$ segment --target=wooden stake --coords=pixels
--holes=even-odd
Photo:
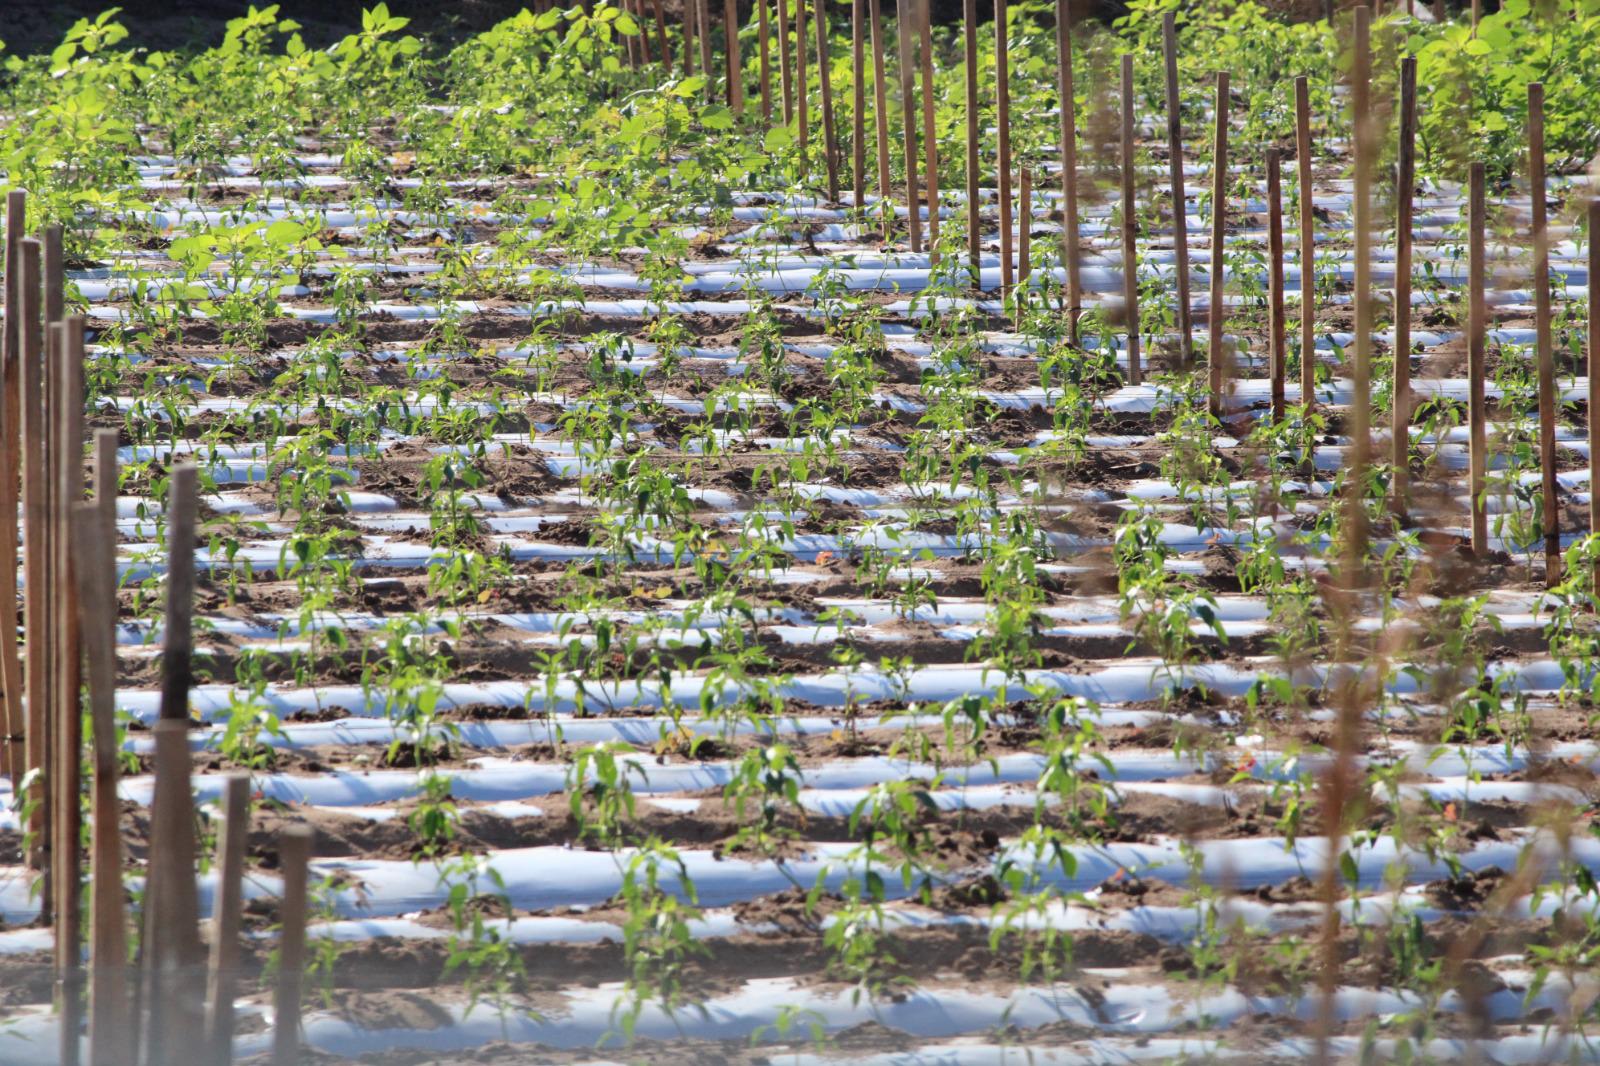
[[[697,29],[700,50],[701,68],[705,76],[705,99],[709,102],[713,99],[714,89],[714,74],[710,0],[688,0],[694,7],[698,25]]]
[[[1393,295],[1395,331],[1392,446],[1392,507],[1396,514],[1404,514],[1407,506],[1410,455],[1409,433],[1412,405],[1410,378],[1411,326],[1412,205],[1415,177],[1416,57],[1408,56],[1402,59],[1400,71],[1400,115],[1396,178],[1396,247],[1395,280]]]
[[[976,0],[963,0],[963,31],[965,76],[966,160],[966,184],[968,247],[974,288],[981,292],[981,207],[979,165],[977,41]]]
[[[1060,103],[1060,154],[1062,162],[1063,221],[1062,252],[1066,278],[1066,296],[1069,319],[1069,337],[1075,344],[1078,339],[1078,321],[1081,311],[1081,281],[1078,239],[1077,160],[1075,94],[1072,53],[1070,0],[1057,0],[1058,92]]]
[[[853,0],[852,5],[852,190],[854,206],[858,212],[865,208],[865,176],[866,160],[865,137],[865,53],[864,0]]]
[[[879,197],[885,210],[891,198],[888,116],[887,112],[884,50],[882,38],[882,19],[879,0],[869,0],[869,7],[874,86],[874,109]],[[884,238],[886,242],[892,239],[892,215],[886,214]]]
[[[730,107],[736,114],[742,114],[744,103],[742,64],[740,50],[737,0],[724,0],[724,26],[727,100]]]
[[[826,171],[830,204],[839,201],[838,154],[833,112],[828,25],[825,4],[825,0],[815,0],[814,19],[815,23]]]
[[[1129,384],[1138,385],[1141,379],[1140,320],[1138,300],[1137,219],[1134,166],[1135,150],[1133,56],[1125,53],[1121,58],[1121,131],[1120,142],[1121,226],[1123,269],[1123,290],[1127,343]]]
[[[669,72],[672,65],[672,55],[664,13],[661,0],[652,0],[652,7],[655,24],[660,60],[663,70]]]
[[[1224,339],[1225,316],[1224,299],[1224,285],[1226,225],[1227,164],[1229,98],[1229,72],[1221,71],[1215,75],[1215,119],[1211,213],[1211,271],[1209,280],[1208,335],[1208,351],[1211,413],[1218,418],[1223,414],[1226,385]]]
[[[1266,150],[1267,184],[1269,280],[1269,349],[1271,384],[1271,416],[1275,424],[1285,419],[1286,365],[1287,350],[1284,281],[1284,244],[1281,193],[1280,153],[1276,147]]]
[[[635,9],[633,13],[637,20],[639,48],[642,62],[647,65],[652,63],[654,59],[651,50],[649,27],[645,11],[645,0],[634,0]]]
[[[94,768],[92,832],[91,1005],[89,1060],[92,1066],[117,1066],[129,1060],[128,1024],[127,916],[122,875],[118,752],[114,711],[116,676],[115,646],[116,600],[114,495],[116,431],[103,430],[96,434],[97,486],[104,486],[99,476],[108,464],[112,473],[111,506],[104,505],[99,487],[95,502],[77,502],[71,508],[74,548],[77,558],[73,576],[79,593],[82,641],[86,654]]]
[[[1556,436],[1557,388],[1555,374],[1551,318],[1544,146],[1544,94],[1542,82],[1528,84],[1528,122],[1529,168],[1533,248],[1533,280],[1535,304],[1536,352],[1539,386],[1540,445],[1543,491],[1543,528],[1545,540],[1546,569],[1545,576],[1547,587],[1553,587],[1559,580],[1562,567],[1560,540],[1560,500],[1557,476]]]
[[[1007,0],[994,0],[995,38],[996,115],[998,148],[997,167],[1001,268],[1001,297],[1010,291],[1013,283],[1013,271],[1011,231],[1012,222],[1011,153],[1009,118],[1008,32]]]
[[[44,447],[47,431],[44,419],[40,273],[41,245],[37,240],[24,239],[21,246],[21,420],[24,546],[24,619],[26,667],[24,688],[27,705],[27,760],[30,769],[44,773],[49,765],[46,686],[48,641],[44,622],[50,593],[47,557],[47,488]],[[37,783],[31,793],[36,803],[30,825],[35,835],[30,860],[35,869],[48,870],[49,836],[47,792]],[[41,908],[48,913],[53,901],[48,894],[41,896]]]
[[[242,908],[242,877],[248,828],[250,774],[234,772],[225,779],[221,822],[214,865],[217,881],[211,931],[206,1042],[212,1063],[225,1066],[232,1061],[232,1042],[234,1030],[234,1008],[239,966],[239,942]]]
[[[1193,360],[1192,334],[1193,330],[1189,261],[1187,239],[1187,215],[1184,173],[1181,106],[1178,84],[1177,48],[1174,13],[1169,11],[1164,18],[1163,33],[1170,182],[1177,295],[1177,320],[1180,358],[1183,365],[1188,366]]]
[[[272,1066],[297,1066],[299,1061],[301,989],[305,960],[307,909],[307,870],[313,833],[307,826],[290,826],[280,833],[280,868],[283,880],[283,893],[280,913],[279,958],[275,1003]]]
[[[0,523],[0,608],[0,687],[4,693],[6,743],[4,747],[4,767],[15,788],[29,766],[26,742],[26,718],[16,622],[18,543],[16,517],[19,499],[17,471],[21,468],[20,411],[21,329],[23,318],[21,247],[26,209],[26,194],[17,189],[7,195],[5,229],[5,310],[3,347],[0,351],[0,513],[6,520]]]
[[[1301,402],[1308,414],[1314,409],[1316,356],[1315,313],[1314,212],[1308,79],[1303,76],[1295,78],[1297,145],[1297,165],[1299,180],[1299,253],[1301,273],[1301,301],[1300,322],[1301,344]]]
[[[921,200],[918,189],[918,156],[915,95],[915,73],[911,40],[911,23],[907,11],[908,3],[915,0],[899,0],[896,6],[897,28],[897,43],[902,103],[904,157],[910,245],[912,253],[922,251]]]
[[[168,548],[167,597],[163,637],[163,675],[159,723],[156,727],[157,765],[155,791],[151,807],[151,860],[145,917],[146,1031],[147,1062],[163,1062],[178,1049],[172,1041],[181,1033],[203,1033],[204,1019],[201,1009],[204,955],[198,936],[198,906],[195,883],[194,811],[190,784],[191,762],[187,738],[191,676],[194,551],[197,476],[194,464],[185,462],[171,468],[166,511]]]
[[[780,90],[785,125],[792,123],[794,116],[793,78],[791,62],[788,4],[789,0],[777,0],[780,71]],[[803,5],[804,0],[795,0]]]
[[[685,77],[693,76],[695,69],[694,52],[695,46],[695,32],[694,25],[697,19],[696,0],[686,0],[682,13],[682,67]]]
[[[1484,164],[1474,161],[1469,168],[1468,370],[1469,392],[1469,481],[1471,524],[1471,548],[1474,555],[1481,557],[1487,553],[1487,521],[1485,493],[1487,461],[1485,380],[1486,374],[1485,334],[1486,330],[1485,295],[1486,268],[1485,245],[1486,209]]]
[[[1022,168],[1019,173],[1019,203],[1017,236],[1018,248],[1018,267],[1017,276],[1019,321],[1026,290],[1026,283],[1031,273],[1032,184],[1032,174],[1030,168]]]
[[[796,104],[797,142],[802,168],[806,166],[809,132],[809,97],[808,84],[809,74],[806,53],[806,10],[804,0],[796,0],[794,15],[796,38]]]
[[[1587,211],[1588,231],[1587,287],[1588,311],[1587,353],[1588,357],[1588,417],[1590,492],[1590,532],[1600,534],[1600,198],[1590,200]]]
[[[1369,8],[1360,5],[1354,11],[1354,57],[1351,76],[1351,96],[1353,120],[1354,201],[1352,211],[1354,230],[1354,309],[1355,313],[1350,421],[1349,471],[1346,484],[1351,497],[1345,514],[1350,528],[1346,540],[1348,584],[1354,585],[1365,568],[1367,538],[1364,499],[1370,442],[1370,362],[1373,315],[1371,296],[1371,263],[1372,247],[1371,182],[1373,149],[1369,94],[1370,81]]]
[[[925,185],[928,216],[928,244],[931,264],[937,263],[940,224],[939,213],[939,186],[937,136],[934,95],[930,0],[913,0],[919,35],[921,67],[921,108],[923,119],[923,137],[925,160]]]
[[[82,1015],[81,804],[82,713],[80,699],[79,605],[74,575],[75,564],[70,544],[73,535],[70,508],[83,499],[83,396],[84,319],[76,315],[55,326],[59,390],[56,423],[57,504],[54,517],[54,585],[56,600],[54,641],[56,750],[54,825],[56,952],[62,1018],[60,1055],[63,1066],[77,1064]]]
[[[771,34],[770,19],[767,0],[756,0],[758,20],[760,98],[760,105],[763,124],[770,128],[772,121],[771,76]]]

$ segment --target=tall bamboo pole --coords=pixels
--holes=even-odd
[[[930,251],[930,263],[937,263],[940,225],[939,212],[939,173],[933,70],[930,0],[913,0],[920,42],[921,84],[921,108],[923,119],[923,135],[925,162],[925,186],[928,211],[928,243]]]
[[[1590,482],[1590,532],[1600,534],[1600,416],[1596,416],[1600,409],[1600,238],[1600,197],[1589,200],[1587,211],[1588,234],[1587,283],[1588,312],[1587,347],[1589,463]]]
[[[1221,71],[1215,75],[1215,118],[1211,213],[1211,258],[1207,323],[1210,396],[1209,403],[1211,413],[1218,418],[1223,414],[1226,388],[1224,333],[1226,317],[1224,304],[1225,294],[1224,282],[1225,262],[1229,88],[1229,72]]]
[[[780,76],[780,91],[785,126],[794,120],[794,101],[793,76],[791,64],[790,39],[788,8],[789,0],[776,0],[777,10]],[[797,5],[803,4],[805,0],[796,0]]]
[[[974,287],[981,291],[981,206],[979,164],[977,40],[976,0],[963,0],[963,28],[965,87],[966,155],[965,159],[968,245]]]
[[[1002,296],[1010,291],[1013,282],[1012,243],[1011,239],[1012,211],[1010,122],[1007,0],[994,0],[997,146],[997,189],[999,201],[1001,288]]]
[[[737,0],[724,0],[724,18],[725,60],[727,84],[726,88],[728,104],[735,113],[742,114],[744,103],[742,64],[740,50]]]
[[[1078,239],[1077,150],[1075,99],[1071,36],[1071,0],[1056,0],[1058,63],[1058,94],[1060,102],[1060,153],[1062,164],[1063,223],[1062,236],[1062,251],[1066,280],[1066,294],[1070,338],[1075,344],[1078,339],[1078,321],[1081,311],[1081,280]]]
[[[1281,163],[1279,150],[1275,147],[1267,149],[1267,186],[1269,279],[1269,348],[1271,391],[1271,416],[1274,423],[1281,423],[1285,417],[1286,369],[1287,350],[1284,284],[1284,244],[1281,190]]]
[[[1560,578],[1562,563],[1560,543],[1560,500],[1557,476],[1556,436],[1556,411],[1558,403],[1551,320],[1544,144],[1544,92],[1542,82],[1528,84],[1528,133],[1535,311],[1536,352],[1539,387],[1540,448],[1543,491],[1543,526],[1546,562],[1545,576],[1547,587],[1553,587]]]
[[[888,205],[891,199],[888,112],[886,98],[886,80],[881,8],[879,0],[869,0],[869,7],[874,89],[874,111],[877,163],[878,193],[881,208],[885,211],[885,241],[892,238],[892,216],[888,214]]]
[[[866,205],[865,178],[866,159],[865,136],[865,41],[864,12],[865,0],[852,0],[852,191],[855,208],[860,212]]]
[[[0,515],[6,519],[0,522],[0,607],[5,613],[0,619],[0,685],[5,701],[5,769],[16,787],[29,765],[26,743],[27,723],[18,642],[17,583],[18,545],[16,517],[19,499],[17,471],[22,467],[20,430],[22,288],[21,249],[26,210],[26,194],[18,189],[7,194],[5,224],[5,311],[3,345],[0,349]]]
[[[1297,166],[1299,181],[1299,254],[1301,281],[1300,335],[1301,349],[1301,401],[1308,413],[1313,409],[1315,402],[1316,337],[1315,332],[1315,251],[1313,183],[1310,128],[1309,86],[1307,78],[1302,76],[1295,79],[1297,147]]]
[[[1182,363],[1187,366],[1193,359],[1193,329],[1187,230],[1187,210],[1185,189],[1181,107],[1178,83],[1177,46],[1174,13],[1169,11],[1164,17],[1163,36],[1170,182],[1177,299],[1177,325],[1179,336],[1179,352]]]
[[[817,55],[824,140],[825,164],[830,204],[839,201],[838,154],[833,112],[828,25],[824,0],[815,0],[814,19],[816,33]]]
[[[47,491],[44,448],[47,431],[43,401],[43,366],[40,280],[42,248],[38,240],[24,239],[21,245],[21,427],[24,601],[23,605],[26,665],[24,689],[27,706],[27,759],[29,768],[43,775],[49,765],[46,686],[48,646],[44,621],[50,592],[46,561]],[[48,794],[39,781],[29,793],[35,804],[30,822],[35,835],[31,861],[36,869],[49,870]],[[53,901],[48,894],[41,894],[41,908],[48,914]]]
[[[760,106],[763,124],[770,127],[772,123],[771,62],[771,30],[768,0],[757,0],[760,95]]]
[[[904,159],[910,247],[913,253],[922,251],[922,233],[918,176],[918,154],[915,99],[914,64],[912,52],[911,21],[907,11],[907,0],[901,0],[896,4],[898,64],[902,102]]]
[[[1487,520],[1485,495],[1487,462],[1486,406],[1486,318],[1485,295],[1486,269],[1485,240],[1486,216],[1485,175],[1483,163],[1475,161],[1469,167],[1469,192],[1468,349],[1469,421],[1469,505],[1471,516],[1471,548],[1474,555],[1481,557],[1487,553]]]
[[[1398,513],[1405,513],[1408,495],[1410,442],[1409,433],[1412,404],[1410,380],[1411,318],[1412,213],[1415,159],[1416,85],[1416,57],[1407,56],[1402,59],[1400,71],[1400,115],[1396,178],[1396,257],[1393,299],[1395,322],[1393,417],[1391,451],[1393,508]]]
[[[1121,227],[1123,270],[1123,293],[1126,323],[1129,384],[1138,385],[1141,379],[1140,320],[1138,299],[1137,258],[1137,215],[1134,168],[1135,150],[1133,56],[1125,53],[1121,58],[1121,131],[1120,141]]]

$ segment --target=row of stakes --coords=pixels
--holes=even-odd
[[[249,786],[247,774],[228,778],[215,863],[218,878],[208,943],[201,939],[188,728],[197,477],[192,464],[170,470],[166,510],[168,557],[160,718],[154,727],[156,783],[137,965],[131,963],[120,835],[116,735],[116,431],[94,433],[90,485],[84,485],[84,318],[66,315],[62,232],[51,226],[39,239],[25,238],[26,193],[13,190],[6,201],[5,317],[0,375],[0,469],[21,472],[0,479],[0,509],[19,515],[22,534],[0,535],[0,602],[21,602],[23,640],[15,627],[0,627],[0,771],[10,776],[27,817],[28,862],[43,874],[42,910],[55,932],[61,1063],[77,1066],[85,1020],[91,1066],[158,1066],[193,1056],[198,1032],[207,1062],[231,1061]],[[1349,485],[1360,486],[1370,460],[1371,249],[1374,134],[1369,102],[1371,9],[1359,7],[1353,18],[1355,329],[1351,369]],[[1545,500],[1556,500],[1555,413],[1558,408],[1551,332],[1541,84],[1528,86],[1528,139],[1541,457]],[[1472,551],[1486,553],[1485,178],[1481,162],[1469,169],[1468,372]],[[298,1054],[310,830],[296,826],[281,835],[279,861],[283,883],[273,1062],[292,1063]],[[1215,77],[1208,398],[1214,415],[1225,414],[1230,376],[1222,326],[1229,76]],[[1394,301],[1396,351],[1409,353],[1411,221],[1416,119],[1415,60],[1400,64]],[[1012,210],[1005,34],[996,39],[1001,286],[1008,292],[1028,279],[1032,174],[1019,172],[1019,220]],[[878,197],[890,200],[888,134],[879,0],[854,0],[854,198],[865,202],[864,19],[871,17]],[[1175,27],[1168,13],[1163,39],[1181,354],[1190,356],[1194,323],[1190,297]],[[1121,217],[1130,384],[1141,380],[1133,177],[1133,56],[1123,56],[1121,71]],[[1280,154],[1267,152],[1271,418],[1286,418],[1287,321],[1284,296]],[[919,190],[916,122],[906,122],[904,144],[910,246],[920,252],[924,212],[931,242],[938,241],[937,149],[931,106],[921,108],[928,185]],[[976,0],[966,0],[967,229],[974,273],[980,252]],[[1080,309],[1076,136],[1072,107],[1060,109],[1066,300],[1074,322]],[[912,22],[921,42],[922,104],[931,99],[932,63],[927,0],[899,8],[901,87],[906,116],[917,114],[911,57]],[[1295,79],[1302,277],[1312,277],[1311,121],[1307,80]],[[803,152],[808,124],[804,6],[795,4],[796,58],[780,53],[781,99],[785,121],[797,121]],[[1395,360],[1392,493],[1395,509],[1404,513],[1408,471],[1409,360]],[[91,753],[89,967],[83,967],[82,759],[86,740]],[[838,200],[838,162],[827,61],[819,63],[828,196]],[[1057,0],[1061,99],[1073,99],[1069,0]],[[700,12],[700,67],[712,65],[706,6],[689,5],[681,67],[693,71],[694,12]],[[758,0],[762,117],[772,112],[767,0]],[[1364,511],[1350,506],[1349,583],[1359,586],[1365,553]],[[1547,581],[1560,578],[1559,507],[1543,508]],[[1311,287],[1302,285],[1301,352],[1314,351],[1315,306]],[[1600,316],[1600,256],[1589,242],[1589,320]],[[735,1],[726,0],[728,69],[740,71]],[[1301,397],[1314,403],[1314,359],[1301,358]],[[825,0],[815,0],[818,55],[827,56]],[[652,63],[647,34],[629,39],[630,59]],[[1600,485],[1600,444],[1591,418],[1590,478]],[[671,59],[659,0],[653,0],[660,56]],[[777,0],[778,40],[790,40],[788,0]],[[730,106],[743,108],[740,77],[726,84]],[[1589,205],[1590,233],[1600,232],[1599,200]],[[1592,495],[1590,528],[1600,528],[1600,494]],[[996,25],[1004,28],[1006,0],[995,0]],[[81,735],[85,695],[91,736]],[[1590,372],[1590,410],[1600,404]],[[642,19],[643,0],[625,0]]]

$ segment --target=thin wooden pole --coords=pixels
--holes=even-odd
[[[83,498],[83,398],[84,318],[74,316],[52,327],[57,333],[56,351],[58,361],[57,464],[58,483],[54,533],[56,550],[54,587],[57,603],[55,618],[56,676],[54,713],[59,744],[56,761],[54,847],[57,970],[62,1013],[60,1055],[63,1066],[77,1064],[83,1003],[81,961],[82,941],[81,764],[83,740],[80,695],[79,606],[75,581],[70,508]]]
[[[685,77],[693,76],[695,69],[694,53],[695,49],[695,23],[698,17],[696,8],[697,0],[686,0],[681,13],[682,45],[682,69]]]
[[[915,70],[912,52],[911,21],[907,11],[908,0],[899,0],[896,6],[898,59],[902,102],[903,152],[910,246],[912,253],[922,251],[921,199],[918,189],[918,155],[915,92]]]
[[[148,1062],[164,1062],[178,1049],[178,1033],[203,1033],[203,952],[198,935],[198,905],[195,882],[194,810],[190,784],[191,762],[187,738],[192,661],[192,624],[197,473],[193,464],[185,462],[171,468],[166,509],[168,547],[166,612],[164,617],[160,719],[156,726],[157,766],[155,791],[151,807],[151,857],[145,927],[147,1023],[145,1027]]]
[[[45,697],[48,642],[44,622],[49,592],[46,549],[47,497],[44,445],[46,434],[43,405],[43,377],[40,293],[41,244],[35,239],[24,239],[21,246],[21,429],[23,524],[24,620],[26,667],[24,683],[27,705],[28,768],[43,774],[49,765],[46,701]],[[30,824],[35,834],[31,862],[37,870],[48,870],[49,831],[47,791],[37,782],[31,793],[36,802]],[[40,904],[47,914],[53,900],[43,893]]]
[[[919,36],[921,73],[921,109],[923,120],[923,137],[925,160],[925,185],[928,214],[928,243],[931,263],[937,263],[940,225],[939,212],[939,186],[937,136],[933,74],[930,0],[913,0]]]
[[[829,30],[826,11],[825,0],[815,0],[814,17],[816,36],[825,159],[829,201],[837,204],[839,197],[838,152],[833,109],[831,77],[831,57],[829,49]]]
[[[874,110],[878,181],[878,195],[885,209],[891,198],[888,116],[886,98],[886,82],[881,7],[879,0],[869,0],[869,9],[874,87]],[[885,241],[892,238],[892,216],[885,214]]]
[[[1395,325],[1392,450],[1392,506],[1396,514],[1404,514],[1407,506],[1410,456],[1409,432],[1412,406],[1410,378],[1411,320],[1412,213],[1415,160],[1416,87],[1416,59],[1409,55],[1402,59],[1400,71],[1400,114],[1396,177],[1396,232],[1395,277],[1393,296]]]
[[[659,51],[661,57],[660,61],[664,72],[670,72],[673,60],[666,22],[661,0],[652,0],[652,7]]]
[[[757,0],[759,55],[760,105],[763,124],[770,127],[772,120],[771,77],[771,32],[768,0]]]
[[[1121,96],[1120,161],[1122,258],[1123,262],[1123,289],[1127,342],[1129,384],[1139,385],[1141,379],[1140,320],[1138,299],[1137,218],[1134,165],[1135,149],[1133,55],[1125,54],[1121,57],[1120,84]]]
[[[966,185],[968,245],[974,288],[981,291],[981,206],[979,166],[977,41],[976,0],[963,0],[963,28],[965,83],[966,155]]]
[[[865,53],[864,0],[852,0],[852,191],[855,209],[860,212],[865,206],[865,180],[866,158],[865,135]]]
[[[234,772],[225,779],[221,823],[214,866],[217,882],[211,929],[206,1042],[212,1064],[225,1066],[232,1061],[232,1042],[234,1031],[234,1008],[240,957],[239,942],[242,908],[242,876],[248,827],[250,774]]]
[[[794,116],[793,74],[791,64],[790,39],[788,6],[789,0],[776,0],[777,5],[780,76],[780,91],[785,125],[792,123]],[[803,4],[804,0],[796,0],[797,3]]]
[[[1486,205],[1484,164],[1474,161],[1469,167],[1469,216],[1468,319],[1469,446],[1469,485],[1471,520],[1471,548],[1474,555],[1481,557],[1487,553],[1487,519],[1485,494],[1487,461],[1485,376],[1486,372],[1486,319],[1485,296],[1486,266],[1485,245]]]
[[[1193,359],[1193,329],[1187,230],[1187,212],[1184,175],[1181,105],[1178,82],[1177,46],[1174,13],[1169,11],[1164,17],[1163,34],[1170,182],[1177,299],[1177,321],[1180,359],[1187,366]]]
[[[649,26],[645,10],[645,0],[634,0],[635,9],[633,13],[637,20],[638,28],[638,40],[642,63],[647,65],[652,63],[654,59],[651,50]]]
[[[697,32],[699,40],[701,68],[705,76],[704,96],[709,103],[714,97],[714,69],[710,4],[711,0],[690,0],[694,7],[698,23]]]
[[[1561,503],[1557,478],[1556,436],[1557,388],[1555,374],[1551,318],[1544,146],[1544,94],[1542,82],[1528,84],[1528,133],[1535,309],[1536,351],[1539,386],[1540,446],[1543,490],[1543,529],[1545,540],[1546,569],[1545,576],[1547,587],[1553,587],[1561,576],[1560,519]]]
[[[724,35],[725,41],[726,89],[728,104],[736,114],[742,114],[744,106],[743,69],[740,50],[737,0],[724,0]]]
[[[796,106],[797,140],[802,166],[806,166],[809,132],[809,92],[808,88],[809,72],[806,51],[806,8],[803,0],[797,0],[794,12],[796,39]]]
[[[0,620],[0,685],[5,699],[5,770],[16,787],[28,767],[22,676],[17,637],[17,581],[18,546],[16,518],[19,498],[17,472],[20,468],[20,391],[22,299],[21,245],[26,213],[26,194],[18,189],[7,194],[5,226],[5,311],[3,349],[0,353],[0,517],[0,603],[5,615]]]
[[[1274,423],[1280,423],[1285,419],[1286,399],[1286,366],[1287,350],[1284,284],[1284,240],[1281,195],[1281,163],[1279,150],[1274,146],[1266,151],[1267,183],[1269,282],[1269,349],[1271,384],[1271,416]]]
[[[1060,104],[1060,153],[1062,164],[1063,222],[1062,237],[1062,252],[1066,278],[1066,296],[1069,321],[1069,337],[1075,344],[1078,339],[1078,321],[1081,311],[1081,279],[1079,255],[1077,176],[1077,145],[1074,80],[1071,35],[1071,0],[1057,0],[1058,92]]]
[[[1228,125],[1229,105],[1229,72],[1221,71],[1215,75],[1215,118],[1211,213],[1211,256],[1207,323],[1210,396],[1210,412],[1220,418],[1224,409],[1224,395],[1226,388],[1224,337],[1225,320],[1224,289],[1226,218]]]
[[[1600,198],[1590,199],[1587,210],[1588,234],[1587,284],[1588,316],[1587,348],[1589,465],[1590,481],[1590,533],[1600,533]]]
[[[280,869],[283,880],[283,893],[280,912],[279,957],[275,1002],[272,1066],[296,1066],[299,1062],[301,991],[305,961],[307,910],[307,870],[313,834],[308,826],[287,827],[280,834]]]
[[[1371,193],[1373,151],[1370,106],[1370,10],[1360,5],[1354,12],[1354,58],[1351,77],[1351,98],[1354,121],[1353,154],[1354,291],[1353,296],[1355,314],[1350,419],[1347,489],[1351,496],[1345,514],[1350,527],[1346,540],[1348,580],[1353,582],[1365,566],[1366,552],[1365,484],[1370,444],[1370,364],[1373,311],[1371,297],[1372,220]]]
[[[1309,93],[1308,79],[1302,76],[1295,78],[1296,119],[1297,141],[1296,146],[1299,183],[1299,252],[1301,283],[1300,335],[1301,353],[1301,402],[1308,414],[1315,406],[1316,332],[1314,201],[1311,150]]]
[[[116,658],[115,487],[116,431],[103,429],[96,434],[96,500],[72,505],[73,535],[77,562],[73,574],[79,593],[83,644],[86,656],[94,768],[92,823],[91,1004],[89,1057],[91,1066],[117,1066],[128,1061],[129,1037],[126,901],[124,897],[115,715]],[[105,491],[107,467],[110,471],[109,501]]]
[[[1010,291],[1013,283],[1013,273],[1011,229],[1012,224],[1011,153],[1009,118],[1010,114],[1008,60],[1007,0],[994,0],[997,146],[997,183],[998,189],[1002,296]]]
[[[1024,166],[1019,173],[1018,220],[1017,233],[1018,255],[1018,267],[1017,274],[1019,319],[1026,290],[1026,283],[1031,273],[1032,184],[1032,171]]]

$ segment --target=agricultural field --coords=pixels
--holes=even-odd
[[[1600,0],[1329,6],[1314,21],[1240,1],[1130,0],[1119,16],[1064,0],[912,2],[598,0],[532,10],[460,41],[418,38],[380,3],[331,48],[311,47],[275,6],[247,7],[203,50],[146,50],[115,11],[79,23],[52,53],[10,56],[0,80],[6,201],[0,500],[21,526],[0,540],[0,602],[17,604],[0,657],[0,1064],[378,1063],[1059,1064],[1236,1061],[1556,1063],[1600,1059],[1600,735],[1600,548],[1589,324],[1600,309],[1590,166],[1600,146]]]

